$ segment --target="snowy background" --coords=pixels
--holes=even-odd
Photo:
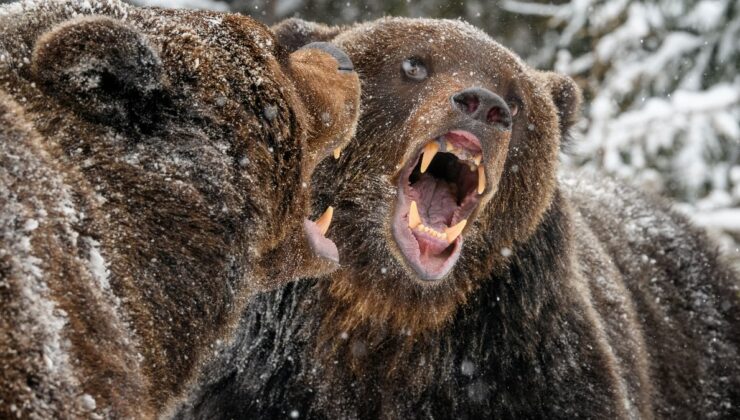
[[[737,72],[740,64],[740,0],[581,0],[537,2],[504,1],[382,0],[365,1],[303,0],[256,1],[250,0],[131,0],[135,4],[237,11],[250,15],[268,24],[293,16],[332,24],[351,23],[387,15],[462,18],[481,28],[528,60],[534,67],[555,70],[571,75],[585,92],[585,109],[570,155],[564,158],[567,165],[598,167],[658,195],[669,197],[678,203],[677,207],[707,229],[726,254],[740,268],[740,79]]]

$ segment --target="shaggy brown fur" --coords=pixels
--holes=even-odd
[[[404,25],[395,25],[391,21],[357,26],[334,39],[352,55],[365,87],[361,129],[351,151],[337,166],[322,172],[321,185],[342,185],[336,196],[338,203],[348,207],[344,215],[338,215],[335,229],[353,266],[378,265],[377,255],[391,255],[384,274],[379,269],[370,276],[359,276],[346,269],[337,274],[344,280],[331,282],[330,292],[344,307],[328,325],[346,331],[367,322],[419,332],[443,325],[476,287],[482,277],[505,262],[500,252],[485,252],[490,249],[512,248],[515,241],[528,238],[538,225],[554,194],[560,134],[558,113],[569,121],[578,108],[580,100],[578,90],[570,79],[553,73],[536,72],[528,68],[514,55],[490,41],[472,27],[454,24],[406,21]],[[488,182],[492,187],[484,193],[475,222],[464,234],[466,251],[454,271],[444,282],[433,283],[415,280],[418,276],[409,272],[392,236],[389,225],[396,194],[395,183],[399,166],[411,159],[423,143],[453,128],[466,128],[481,138]],[[506,131],[469,121],[450,106],[450,96],[470,86],[492,87],[503,96],[519,98],[524,103],[511,131]],[[404,79],[399,70],[400,62],[406,57],[418,57],[431,66],[432,76],[424,82],[414,83]],[[552,99],[563,101],[569,107],[556,108]],[[358,207],[374,210],[358,214]],[[455,54],[446,51],[456,43]],[[361,192],[350,185],[363,185]],[[506,176],[502,178],[506,161]]]
[[[0,9],[0,371],[0,417],[34,418],[100,416],[117,418],[152,417],[169,405],[212,352],[210,347],[227,336],[249,293],[277,287],[293,277],[326,274],[338,265],[304,233],[304,219],[310,211],[309,180],[316,164],[352,137],[359,108],[359,81],[352,69],[342,69],[341,51],[330,47],[301,49],[289,55],[263,25],[241,15],[134,8],[118,2],[52,1],[11,4]]]
[[[256,298],[245,314],[235,342],[225,347],[221,359],[208,368],[182,416],[204,418],[273,418],[296,412],[303,418],[731,418],[740,417],[740,301],[737,275],[724,265],[704,235],[668,206],[595,174],[580,173],[557,176],[559,145],[575,118],[580,97],[571,79],[530,69],[519,58],[467,24],[454,21],[385,19],[342,30],[332,41],[347,50],[363,81],[363,111],[356,136],[339,162],[325,162],[317,173],[320,202],[332,196],[341,211],[332,229],[337,236],[344,267],[328,279],[298,283]],[[489,188],[463,233],[462,254],[451,272],[441,280],[423,280],[402,254],[391,230],[401,170],[422,143],[455,127],[470,130],[481,139]],[[461,117],[449,100],[460,89],[485,87],[520,107],[509,134]],[[278,38],[297,45],[311,39],[313,24],[290,21],[275,28]],[[429,78],[415,81],[404,74],[402,62],[409,57],[425,64]],[[506,156],[502,173],[495,169],[501,155]],[[319,39],[328,30],[319,26]]]

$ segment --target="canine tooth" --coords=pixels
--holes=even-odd
[[[448,141],[445,141],[445,150],[446,152],[450,152],[454,150],[454,145]]]
[[[481,162],[482,158],[482,154],[477,154],[473,159],[475,163],[476,166],[479,166]]]
[[[341,154],[341,147],[338,147],[333,150],[333,156],[335,160],[339,159],[339,158]]]
[[[422,159],[421,167],[420,169],[423,174],[427,169],[432,160],[438,151],[440,146],[437,142],[429,142],[424,148]]]
[[[486,184],[484,167],[482,166],[478,166],[478,186],[477,190],[478,194],[482,194],[485,189]]]
[[[421,221],[416,202],[415,201],[411,201],[408,218],[409,228],[413,229],[421,224]]]
[[[467,220],[465,219],[456,224],[456,225],[445,229],[446,238],[448,243],[452,243],[461,233],[466,226]]]
[[[315,222],[319,229],[322,235],[326,235],[331,223],[333,215],[333,207],[329,206],[321,216]]]

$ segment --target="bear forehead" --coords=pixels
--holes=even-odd
[[[416,54],[423,54],[461,60],[467,64],[480,63],[484,66],[504,63],[512,65],[517,71],[527,67],[519,56],[494,40],[483,31],[462,20],[388,17],[355,26],[340,34],[334,41],[353,55],[367,55],[371,56],[382,55],[389,59],[397,55]]]
[[[135,11],[142,14],[145,20],[139,23],[139,27],[154,45],[162,49],[174,50],[195,55],[223,65],[232,65],[238,68],[246,63],[261,63],[271,59],[275,51],[274,37],[267,29],[246,17],[235,15],[221,15],[207,12],[180,10],[150,11],[146,9]],[[196,63],[180,62],[178,55],[174,55],[174,66],[191,66]],[[162,58],[167,62],[167,56]]]

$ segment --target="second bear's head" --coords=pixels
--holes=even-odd
[[[420,328],[442,324],[476,287],[506,265],[507,256],[533,234],[554,196],[561,140],[573,123],[581,97],[572,79],[531,69],[519,57],[472,26],[459,21],[390,18],[346,28],[333,28],[292,19],[273,28],[281,42],[295,45],[308,39],[331,40],[347,51],[363,82],[363,109],[356,137],[339,162],[329,162],[319,170],[318,185],[335,199],[341,211],[334,228],[340,243],[340,254],[348,269],[335,277],[329,292],[356,317],[391,322],[399,327]]]
[[[336,246],[324,236],[327,217],[318,224],[310,221],[310,178],[318,162],[346,144],[353,135],[359,111],[359,80],[344,52],[328,44],[315,44],[291,53],[277,45],[271,32],[259,23],[241,15],[130,8],[128,20],[96,15],[66,21],[43,34],[35,43],[27,77],[48,97],[54,98],[47,105],[59,104],[57,121],[77,121],[69,131],[60,124],[56,132],[64,149],[77,150],[85,172],[101,183],[109,206],[120,206],[138,215],[142,232],[170,225],[180,233],[170,232],[159,240],[177,254],[182,244],[168,242],[169,234],[186,242],[188,230],[214,238],[198,245],[248,263],[257,289],[268,288],[295,275],[323,274],[337,268]],[[179,226],[172,216],[182,214],[185,221]],[[29,96],[37,94],[29,87]]]

